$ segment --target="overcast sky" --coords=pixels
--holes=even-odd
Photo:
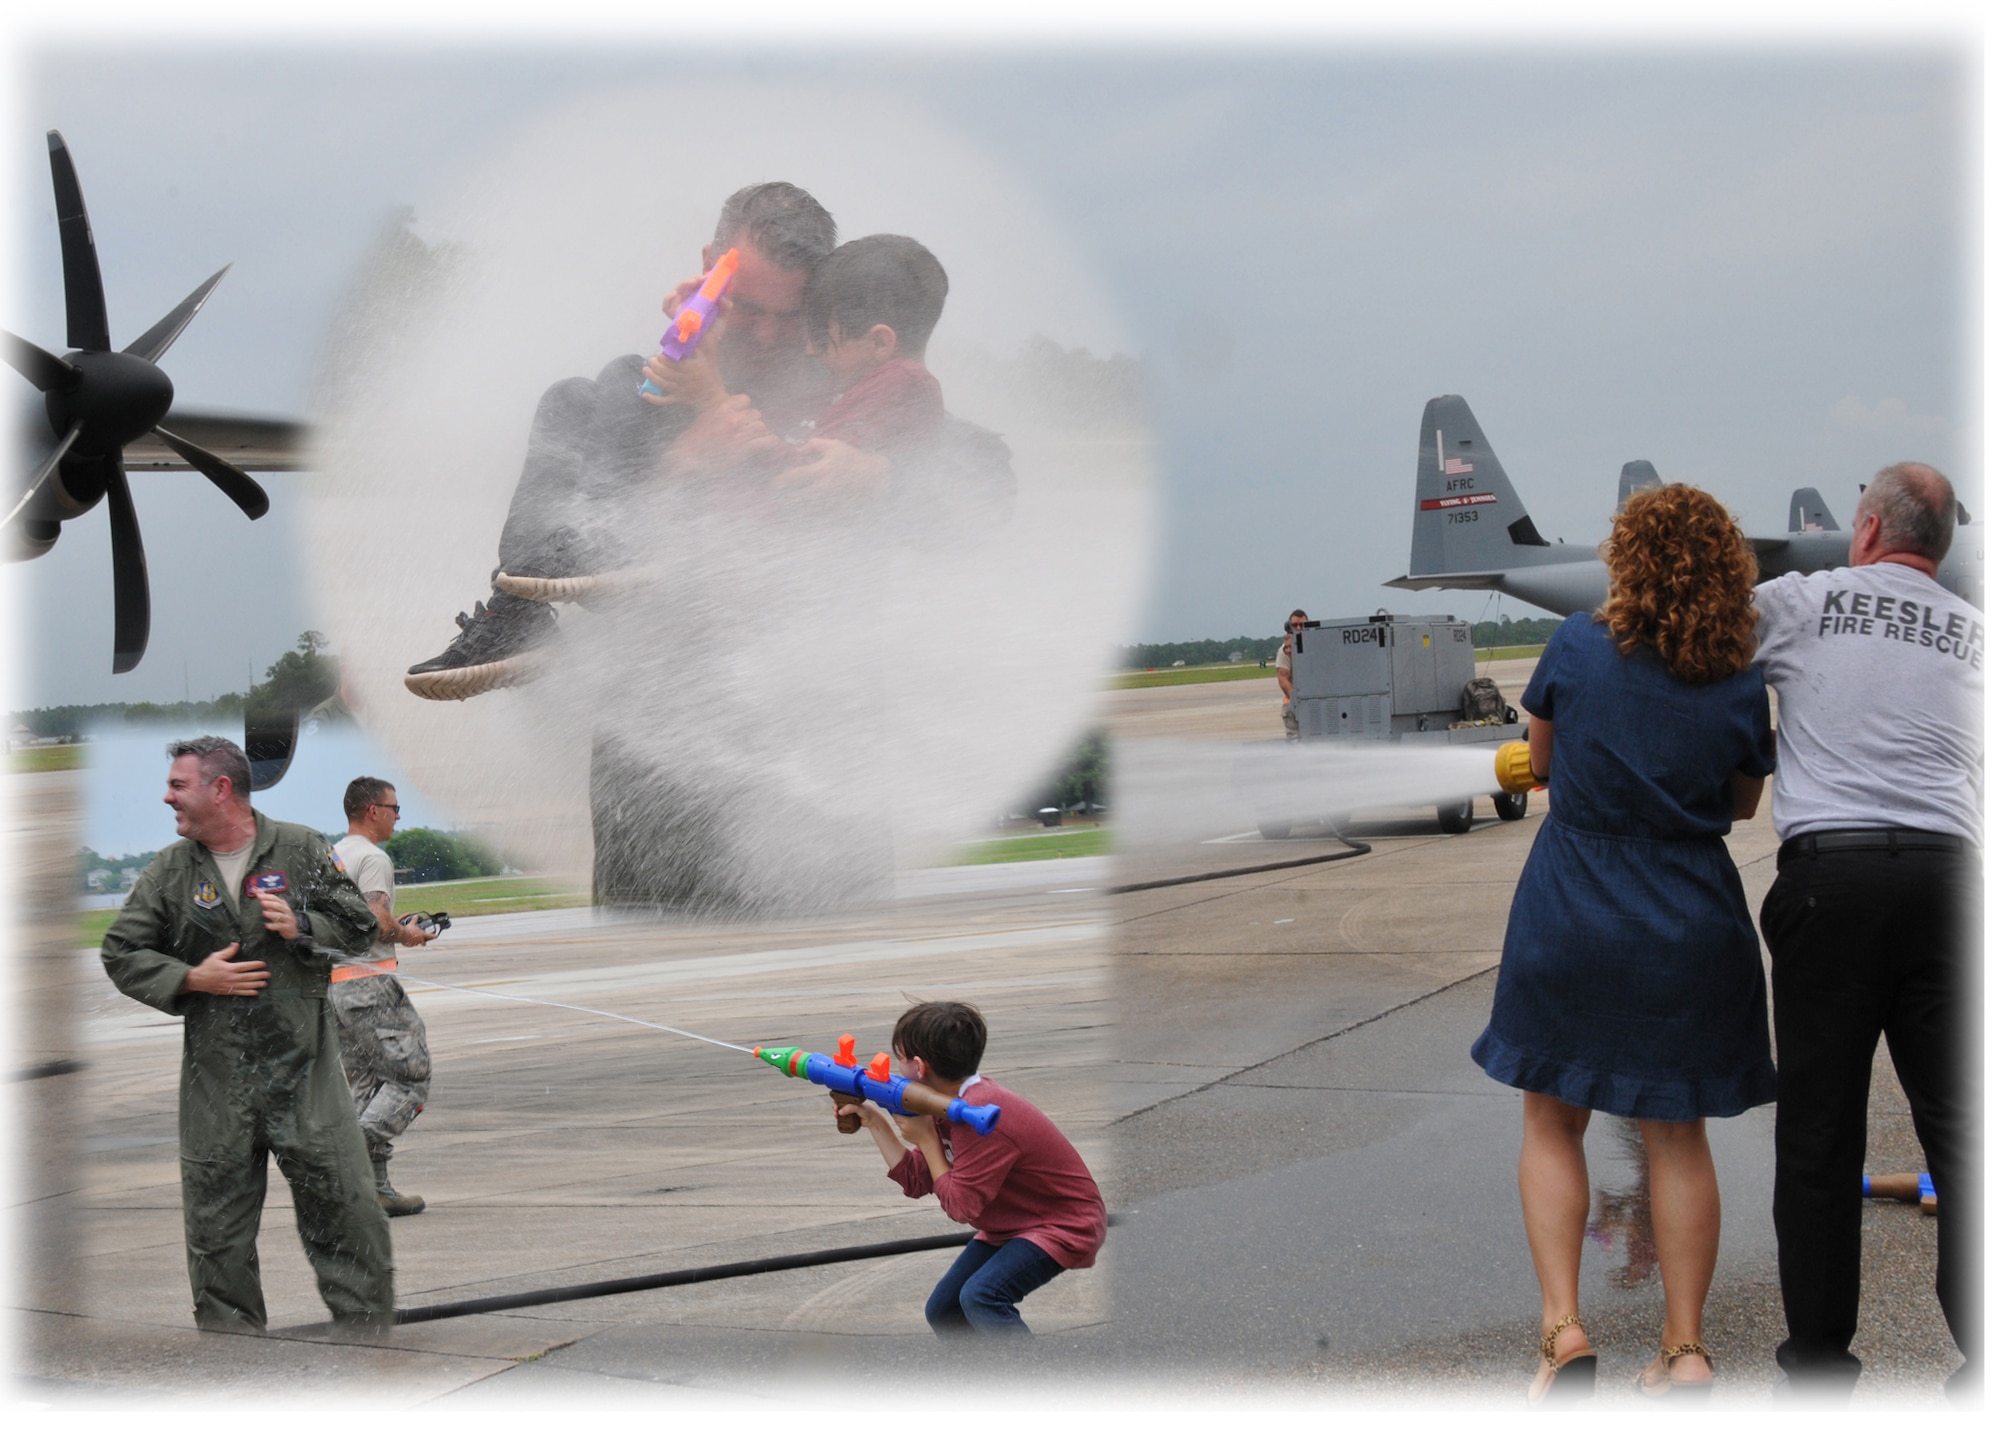
[[[1430,396],[1466,396],[1544,535],[1594,543],[1605,533],[1620,464],[1636,456],[1721,495],[1753,531],[1782,530],[1789,491],[1816,483],[1845,522],[1858,481],[1898,457],[1938,463],[1984,519],[1977,399],[1976,48],[1910,40],[1719,47],[1500,45],[935,43],[805,50],[645,39],[625,46],[273,42],[251,47],[30,43],[20,54],[10,151],[16,277],[3,325],[54,350],[64,347],[58,254],[43,132],[62,129],[77,160],[104,269],[114,343],[128,342],[225,261],[236,266],[164,363],[183,407],[304,416],[328,327],[370,244],[401,207],[434,213],[459,177],[577,98],[698,66],[709,80],[808,81],[896,99],[1016,173],[1067,231],[1125,346],[1144,363],[1158,447],[1162,519],[1152,587],[1133,629],[1102,632],[1105,643],[1274,632],[1294,604],[1328,616],[1388,609],[1491,614],[1484,596],[1382,590],[1406,566],[1419,417]],[[32,616],[11,706],[210,696],[258,677],[312,619],[294,551],[297,477],[272,476],[273,513],[253,527],[194,474],[141,474],[133,481],[154,580],[153,642],[137,672],[113,677],[106,521],[101,509],[69,525],[50,557],[0,569],[0,598]],[[703,115],[667,115],[662,135],[605,134],[671,178],[673,125],[698,142]],[[453,532],[399,531],[384,576]],[[1063,560],[1121,533],[1084,531]],[[450,610],[417,617],[450,634]]]

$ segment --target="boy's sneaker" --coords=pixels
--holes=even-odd
[[[463,700],[496,688],[526,683],[539,676],[547,655],[543,648],[557,632],[556,617],[547,605],[500,591],[487,603],[476,603],[471,614],[458,614],[459,636],[439,655],[409,668],[405,680],[406,687],[419,697],[436,700]]]
[[[604,572],[594,568],[607,564],[599,553],[573,527],[564,526],[553,529],[539,539],[526,555],[516,554],[515,569],[498,571],[494,578],[494,588],[508,595],[535,602],[586,601],[603,591]]]
[[[573,602],[587,606],[622,596],[657,582],[661,573],[655,568],[624,567],[594,573],[563,576],[518,575],[502,571],[494,576],[494,585],[497,590],[524,600],[546,603]]]

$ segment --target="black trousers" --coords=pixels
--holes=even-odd
[[[1759,919],[1771,953],[1779,1089],[1773,1209],[1788,1337],[1776,1353],[1791,1382],[1836,1390],[1851,1387],[1862,1366],[1848,1348],[1857,1325],[1860,1286],[1862,1197],[1870,1075],[1878,1039],[1885,1035],[1938,1196],[1936,1292],[1954,1339],[1976,1376],[1981,1340],[1981,869],[1973,853],[1865,850],[1784,857]]]

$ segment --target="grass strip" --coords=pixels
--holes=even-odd
[[[537,875],[525,875],[398,885],[397,902],[403,912],[446,910],[456,919],[482,915],[590,906],[590,893],[564,881]],[[99,945],[119,909],[91,909],[77,914],[78,947]]]
[[[66,745],[32,746],[12,751],[9,757],[9,769],[15,773],[38,773],[72,771],[84,768],[86,744],[70,744]]]
[[[961,847],[952,861],[955,866],[968,866],[1102,855],[1112,851],[1112,831],[1104,826],[1072,831],[1033,835],[1019,835],[1007,838],[983,841]]]
[[[1260,668],[1252,662],[1236,664],[1221,664],[1149,670],[1127,671],[1112,676],[1107,687],[1113,689],[1138,689],[1255,679],[1275,679],[1276,668]]]
[[[592,902],[588,891],[558,879],[534,875],[522,875],[398,885],[397,902],[402,911],[447,911],[456,919],[495,914],[586,907]],[[954,867],[1101,855],[1111,851],[1112,835],[1109,827],[1084,827],[984,841],[963,847],[952,861]],[[109,908],[77,913],[77,947],[97,947],[120,910]]]

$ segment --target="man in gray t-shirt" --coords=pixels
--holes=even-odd
[[[332,972],[328,996],[338,1029],[341,1058],[374,1171],[378,1201],[389,1216],[416,1214],[425,1208],[423,1197],[396,1191],[388,1177],[394,1142],[422,1110],[430,1089],[431,1065],[425,1025],[395,975],[399,948],[422,946],[435,936],[394,917],[394,873],[391,859],[381,846],[392,836],[401,811],[394,786],[366,775],[350,782],[343,800],[349,831],[333,848],[377,919],[377,940],[366,954],[340,959]]]
[[[1849,1348],[1859,1318],[1861,1217],[1869,1084],[1877,1040],[1886,1035],[1938,1195],[1938,1296],[1954,1339],[1968,1360],[1947,1387],[1976,1393],[1981,1364],[1980,1010],[1983,615],[1933,579],[1951,541],[1956,504],[1949,481],[1931,468],[1910,462],[1883,470],[1866,489],[1856,514],[1848,568],[1780,577],[1758,588],[1761,667],[1778,696],[1778,755],[1772,815],[1781,841],[1777,877],[1759,919],[1770,950],[1779,1088],[1773,1209],[1788,1336],[1776,1353],[1793,1389],[1847,1395],[1862,1367]]]

